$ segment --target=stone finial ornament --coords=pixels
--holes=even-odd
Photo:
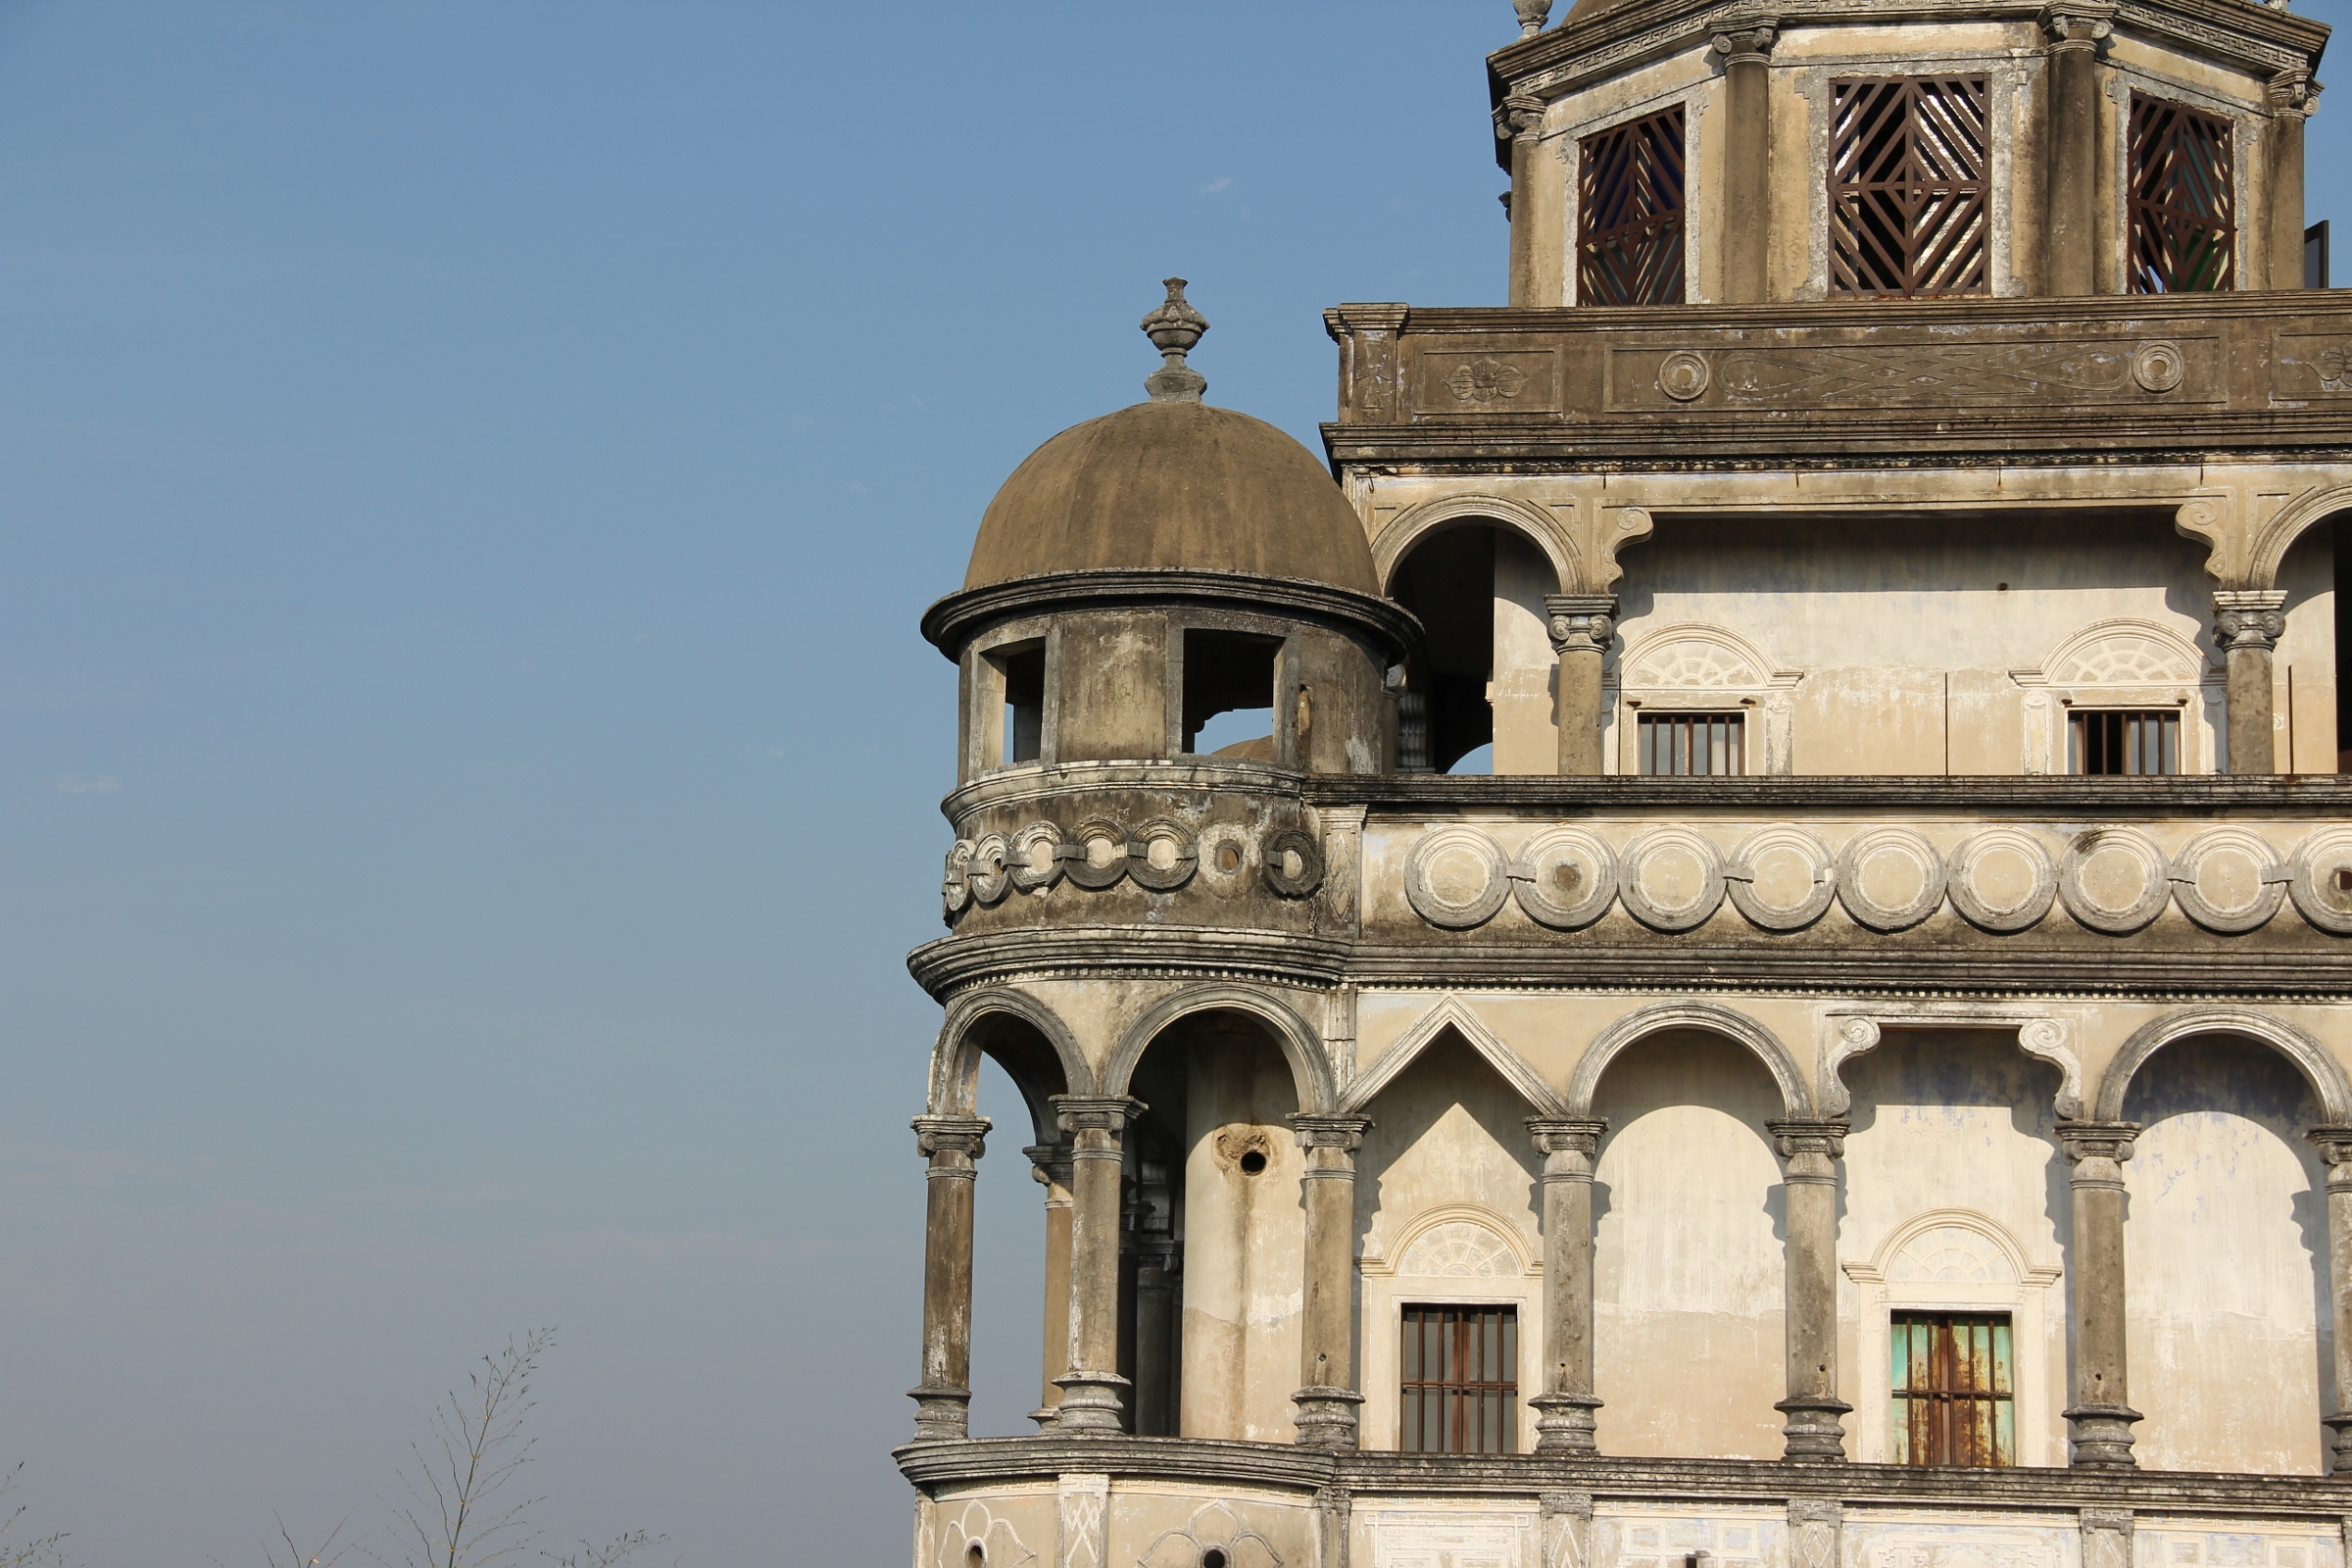
[[[1200,403],[1207,383],[1205,377],[1186,364],[1186,356],[1211,324],[1185,298],[1186,278],[1165,278],[1166,300],[1141,319],[1141,328],[1163,355],[1163,367],[1147,378],[1145,385],[1152,401]]]
[[[1513,0],[1523,38],[1533,36],[1542,31],[1546,24],[1551,7],[1551,0]]]

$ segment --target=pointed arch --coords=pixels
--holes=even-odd
[[[1580,591],[1580,564],[1574,542],[1544,509],[1524,503],[1481,495],[1456,495],[1434,499],[1406,509],[1391,520],[1372,543],[1376,570],[1384,592],[1391,590],[1395,573],[1412,548],[1431,535],[1456,523],[1484,522],[1524,536],[1546,556],[1557,577],[1559,593]]]
[[[1025,1099],[1039,1143],[1054,1143],[1058,1137],[1057,1120],[1047,1100],[1054,1094],[1093,1095],[1095,1078],[1070,1030],[1049,1006],[1029,994],[1007,989],[991,989],[963,994],[951,1004],[933,1051],[928,1105],[932,1114],[970,1114],[974,1106],[980,1056],[987,1054],[1004,1066]],[[1023,1025],[1030,1039],[1020,1039]]]
[[[2270,1046],[2291,1060],[2311,1086],[2328,1125],[2352,1123],[2352,1083],[2341,1064],[2319,1043],[2283,1020],[2247,1008],[2215,1006],[2179,1010],[2140,1027],[2126,1042],[2103,1075],[2094,1112],[2096,1121],[2120,1121],[2129,1086],[2141,1067],[2163,1047],[2197,1035],[2224,1035],[2253,1040]]]
[[[1448,994],[1405,1031],[1367,1071],[1352,1082],[1340,1104],[1344,1112],[1359,1112],[1432,1044],[1449,1029],[1457,1034],[1512,1087],[1539,1116],[1557,1117],[1569,1115],[1565,1102],[1525,1059],[1512,1050],[1455,994]]]
[[[1263,992],[1234,984],[1206,984],[1173,994],[1153,1004],[1128,1027],[1103,1073],[1102,1093],[1110,1097],[1126,1096],[1134,1070],[1151,1044],[1169,1027],[1184,1018],[1200,1012],[1227,1011],[1248,1014],[1268,1026],[1292,1069],[1301,1111],[1315,1113],[1333,1111],[1337,1102],[1336,1086],[1320,1034],[1284,1003]]]
[[[1732,1009],[1704,1003],[1667,1003],[1639,1010],[1615,1023],[1589,1046],[1573,1074],[1566,1099],[1568,1115],[1589,1117],[1599,1082],[1611,1060],[1625,1049],[1652,1035],[1671,1030],[1693,1030],[1715,1034],[1744,1047],[1760,1059],[1775,1081],[1783,1100],[1785,1115],[1796,1121],[1815,1117],[1814,1101],[1792,1054],[1767,1027]]]

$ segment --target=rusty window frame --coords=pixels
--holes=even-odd
[[[1680,104],[1581,139],[1577,253],[1577,304],[1633,307],[1685,302],[1685,113]]]
[[[1400,1448],[1413,1452],[1516,1453],[1519,1421],[1516,1379],[1517,1310],[1513,1305],[1403,1304],[1400,1328]]]
[[[2130,110],[2128,208],[2131,293],[2153,293],[2233,290],[2236,286],[2233,160],[2233,127],[2228,120],[2176,103],[2133,93]]]
[[[1924,1466],[2011,1466],[2016,1464],[2014,1351],[2009,1314],[1896,1311],[1889,1320],[1891,1417],[1889,1424],[1895,1463]]]
[[[1928,297],[1987,294],[1990,148],[1987,76],[1897,76],[1834,79],[1829,176],[1830,294],[1850,297]]]
[[[1643,710],[1637,715],[1637,771],[1645,776],[1734,776],[1745,774],[1746,711],[1736,710],[1727,711]]]

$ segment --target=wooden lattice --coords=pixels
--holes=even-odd
[[[1684,270],[1685,197],[1684,112],[1680,106],[1617,126],[1582,141],[1579,212],[1578,303],[1589,305],[1617,306],[1682,303],[1685,299]]]
[[[2129,211],[2132,292],[2230,290],[2235,286],[2231,126],[2228,121],[2175,104],[2134,94],[2131,104]]]
[[[1987,292],[1987,86],[1984,77],[1893,77],[1834,82],[1833,159],[1829,173],[1832,294],[1877,296],[1965,295]]]

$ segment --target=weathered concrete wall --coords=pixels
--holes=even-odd
[[[1593,1111],[1611,1122],[1595,1172],[1595,1339],[1598,1443],[1603,1453],[1664,1456],[1779,1457],[1783,1420],[1772,1405],[1784,1396],[1780,1172],[1762,1125],[1782,1111],[1772,1081],[1746,1053],[1714,1039],[1681,1033],[1642,1043],[1617,1057],[1604,1076]]]
[[[2265,1047],[2197,1040],[2165,1047],[2142,1068],[2125,1104],[2126,1116],[2144,1125],[2124,1174],[2130,1199],[2126,1231],[2130,1393],[2146,1418],[2137,1426],[2135,1457],[2150,1467],[2308,1474],[2322,1471],[2319,1418],[2329,1409],[2332,1327],[2323,1293],[2328,1258],[2324,1177],[2300,1131],[2321,1119],[2295,1067]]]

